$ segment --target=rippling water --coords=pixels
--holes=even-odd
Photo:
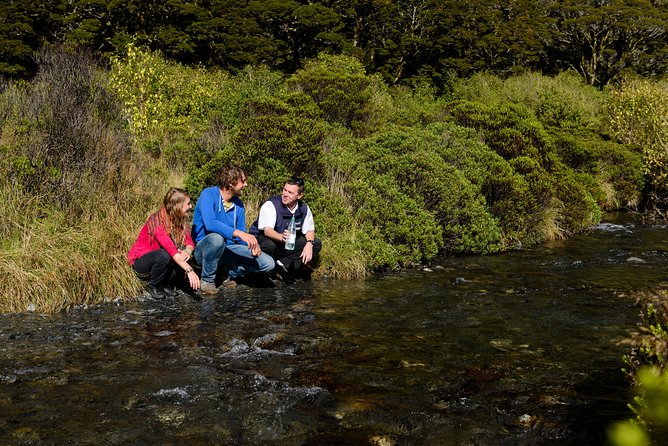
[[[618,219],[595,228],[591,234],[522,251],[497,256],[446,258],[426,270],[381,275],[362,281],[319,281],[272,289],[236,288],[218,299],[196,300],[186,296],[160,303],[146,299],[121,305],[107,304],[56,315],[21,314],[0,316],[0,445],[239,445],[468,445],[605,444],[605,430],[614,420],[627,418],[628,386],[621,372],[624,348],[615,344],[636,326],[639,310],[626,295],[660,286],[668,282],[667,227],[643,227],[631,220]]]

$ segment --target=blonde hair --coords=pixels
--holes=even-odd
[[[149,217],[148,224],[149,234],[154,238],[155,230],[158,226],[162,226],[172,239],[179,250],[185,245],[185,238],[188,231],[186,216],[181,210],[182,206],[186,199],[191,198],[185,189],[170,187],[163,199],[163,203],[160,209]]]

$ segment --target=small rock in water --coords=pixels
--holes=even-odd
[[[394,446],[397,444],[395,440],[390,437],[386,435],[375,435],[370,437],[369,438],[369,444],[376,446]]]
[[[420,362],[410,362],[406,360],[401,360],[400,362],[402,366],[402,367],[406,368],[419,367],[425,367],[425,364]]]
[[[453,284],[457,285],[459,284],[463,284],[468,282],[469,281],[462,277],[458,277],[454,279]]]
[[[539,421],[538,417],[527,414],[522,414],[518,419],[519,423],[524,426],[527,427],[537,424]]]
[[[626,261],[630,263],[645,263],[645,260],[642,259],[637,257],[628,257]]]
[[[165,330],[158,332],[153,334],[154,336],[159,337],[164,337],[172,335],[176,333],[171,331]]]
[[[430,268],[426,267],[423,269],[423,271],[428,272],[432,272],[434,271]]]

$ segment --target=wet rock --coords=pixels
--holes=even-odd
[[[228,351],[222,354],[222,356],[236,356],[248,353],[250,350],[250,346],[244,341],[240,339],[235,338],[228,341]]]
[[[640,258],[636,257],[630,257],[626,259],[627,262],[632,263],[646,263],[646,261]]]
[[[162,389],[155,393],[154,395],[158,397],[172,399],[186,399],[190,396],[186,390],[182,388],[176,388],[166,389]]]
[[[519,424],[525,427],[532,427],[539,423],[540,422],[540,418],[538,416],[526,414],[524,414],[520,416],[519,415],[518,420]]]
[[[178,427],[183,424],[186,419],[186,414],[179,408],[161,408],[156,411],[156,416],[161,423],[169,426]]]
[[[268,349],[272,349],[276,347],[279,343],[285,339],[285,333],[270,333],[257,338],[253,342],[253,346],[257,348]]]
[[[377,405],[374,402],[367,399],[359,398],[354,398],[346,401],[341,401],[337,406],[335,414],[335,418],[340,420],[349,415],[355,413],[369,411]]]
[[[397,444],[396,440],[395,440],[389,436],[385,435],[375,435],[370,437],[369,438],[369,443],[370,445],[379,446],[394,446]]]

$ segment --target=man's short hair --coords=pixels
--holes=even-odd
[[[304,192],[305,184],[303,179],[299,177],[295,176],[292,176],[286,180],[286,184],[294,185],[298,186],[298,191],[301,195]]]
[[[219,179],[219,184],[222,189],[229,190],[239,182],[247,177],[246,173],[241,167],[237,166],[227,166],[220,170]]]

